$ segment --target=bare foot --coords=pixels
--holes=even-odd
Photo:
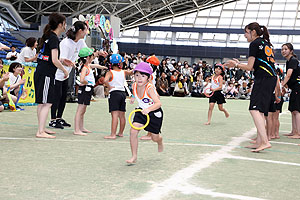
[[[257,153],[265,149],[271,148],[271,145],[269,144],[265,144],[267,145],[262,145],[259,147],[253,150],[250,151],[255,152]]]
[[[289,136],[288,137],[288,138],[293,139],[300,139],[300,135],[296,134],[295,135]]]
[[[275,136],[274,139],[280,139],[280,136]]]
[[[292,132],[287,134],[282,134],[285,136],[293,136],[295,134]]]
[[[43,133],[37,133],[36,136],[38,138],[44,138],[53,139],[57,137],[55,136],[50,135],[45,132],[41,132]]]
[[[256,140],[252,140],[254,141],[250,141],[251,144],[256,144]]]
[[[48,129],[45,129],[44,132],[46,132],[48,134],[55,134],[57,133]]]
[[[81,132],[76,132],[74,131],[73,133],[74,135],[87,136],[87,134],[80,131]]]
[[[205,125],[210,125],[210,122],[206,122],[206,123],[203,124]]]
[[[256,142],[257,138],[256,136],[255,138],[251,138],[251,140],[255,140]]]
[[[82,129],[84,130],[80,130],[84,133],[91,133],[93,132],[86,129]]]
[[[246,148],[255,149],[259,147],[258,145],[251,145],[249,146],[244,147]]]
[[[116,137],[123,137],[123,133],[121,134],[120,133],[116,135],[118,136]]]
[[[228,118],[230,116],[228,112],[226,110],[225,112],[225,117]]]
[[[129,164],[135,164],[137,160],[137,158],[133,157],[129,160],[127,160],[125,161]]]
[[[104,139],[114,139],[112,140],[116,139],[116,136],[110,135],[109,136],[105,136]]]
[[[161,144],[158,144],[158,152],[163,152],[163,143],[161,141]]]
[[[142,136],[141,135],[140,140],[151,140],[152,139],[151,136],[146,136],[148,135],[144,136]]]

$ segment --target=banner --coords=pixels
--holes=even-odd
[[[23,63],[23,74],[22,78],[25,79],[26,79],[26,81],[23,88],[23,93],[21,97],[20,98],[19,103],[35,103],[35,96],[34,77],[34,73],[36,69],[37,63]],[[11,61],[3,60],[3,68],[1,71],[1,75],[7,72],[8,72],[9,66],[13,61]]]

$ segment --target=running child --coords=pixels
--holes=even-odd
[[[223,77],[225,73],[224,67],[220,64],[216,64],[214,68],[215,68],[215,74],[212,76],[211,81],[211,86],[210,90],[215,93],[209,98],[209,101],[208,120],[205,124],[206,125],[210,125],[212,116],[212,112],[214,108],[216,102],[217,102],[219,110],[223,112],[225,112],[224,113],[227,119],[229,117],[229,113],[227,111],[223,106],[224,103],[226,103],[224,96],[221,92],[222,91],[223,83]]]
[[[124,63],[124,58],[119,54],[112,54],[110,57],[110,61],[112,69],[105,75],[104,83],[108,86],[109,90],[108,103],[109,101],[109,111],[111,114],[112,119],[111,126],[111,135],[103,137],[106,139],[116,139],[117,135],[119,137],[123,137],[123,133],[126,123],[125,113],[126,111],[126,96],[125,87],[126,75],[131,75],[133,71],[122,70],[120,65],[123,61]],[[116,134],[117,131],[118,121],[120,121],[120,126],[118,134]]]
[[[143,110],[140,112],[136,112],[133,121],[133,126],[138,127],[142,127],[147,121],[146,115],[149,114],[150,120],[149,125],[143,130],[150,132],[152,140],[158,144],[158,152],[163,152],[163,147],[162,136],[159,134],[161,129],[163,118],[163,112],[161,108],[161,103],[158,95],[155,88],[149,81],[152,73],[152,69],[148,63],[142,62],[136,66],[134,70],[134,74],[135,82],[133,85],[133,96],[130,101],[132,105],[135,99],[136,99],[138,103],[138,107]],[[137,159],[138,140],[138,136],[139,130],[132,128],[130,130],[130,141],[132,156],[129,160],[125,161],[130,164],[136,163]]]
[[[77,75],[79,72],[80,78],[80,83],[78,91],[78,104],[77,111],[75,117],[75,129],[73,134],[76,135],[86,136],[87,134],[86,133],[92,132],[84,128],[84,115],[86,111],[87,106],[90,105],[91,97],[93,93],[93,88],[95,84],[95,79],[91,68],[90,65],[94,58],[93,50],[87,47],[83,47],[79,52],[79,62],[81,65],[78,70]]]

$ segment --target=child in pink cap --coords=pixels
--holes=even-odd
[[[158,144],[158,152],[162,152],[163,150],[162,136],[160,134],[163,118],[163,112],[161,108],[161,103],[159,99],[159,95],[158,95],[154,86],[149,82],[152,72],[152,68],[148,63],[142,62],[135,67],[134,72],[134,76],[135,82],[133,85],[133,96],[130,101],[132,105],[135,99],[136,99],[138,103],[138,108],[143,110],[140,112],[136,112],[132,123],[134,127],[142,127],[146,124],[147,120],[147,113],[150,118],[150,122],[143,130],[150,132],[152,140]],[[130,164],[136,163],[137,159],[138,137],[139,130],[132,128],[130,130],[130,143],[131,147],[132,155],[131,159],[125,161]]]

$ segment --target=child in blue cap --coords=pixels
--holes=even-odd
[[[125,127],[126,121],[125,115],[126,109],[126,99],[125,84],[124,84],[126,80],[125,76],[127,75],[131,75],[133,71],[126,71],[121,69],[121,63],[124,62],[124,58],[119,54],[112,54],[110,57],[111,69],[105,76],[104,83],[108,86],[109,90],[108,102],[109,104],[109,111],[111,114],[112,119],[111,126],[111,135],[106,136],[103,138],[108,139],[116,139],[117,135],[119,137],[123,137],[123,132]],[[118,134],[116,134],[117,131],[118,121],[120,121],[120,126]]]

